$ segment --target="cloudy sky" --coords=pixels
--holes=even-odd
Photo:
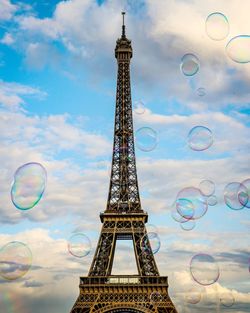
[[[250,63],[238,63],[229,58],[225,48],[230,39],[238,35],[250,35],[250,2],[246,0],[72,0],[65,1],[55,0],[0,0],[0,179],[0,247],[11,241],[19,241],[28,245],[33,255],[32,267],[24,277],[10,282],[0,277],[0,311],[4,313],[68,313],[78,295],[79,275],[87,275],[100,229],[99,212],[104,211],[107,199],[112,148],[116,79],[115,43],[121,32],[121,11],[126,10],[127,35],[132,41],[134,53],[131,66],[132,101],[143,101],[145,108],[143,115],[134,113],[135,131],[141,127],[151,127],[157,134],[157,147],[148,153],[136,148],[139,185],[143,209],[149,213],[149,223],[156,226],[161,242],[161,249],[155,256],[161,274],[169,276],[169,292],[180,313],[203,312],[227,312],[242,313],[249,312],[250,303],[249,266],[249,234],[250,228],[249,209],[232,210],[224,203],[224,188],[230,182],[242,182],[249,177],[249,149]],[[209,207],[207,212],[191,231],[184,231],[171,217],[171,207],[180,189],[191,186],[196,187],[205,179],[213,181],[216,187],[217,205]],[[17,168],[28,162],[39,162],[46,168],[48,179],[44,196],[34,208],[26,211],[18,210],[11,202],[10,192],[14,174]],[[192,286],[197,286],[190,276],[190,261],[197,253],[206,253],[214,257],[220,269],[220,276],[218,282],[203,289],[201,302],[193,306],[185,301],[186,295]],[[205,126],[212,130],[214,141],[209,150],[193,151],[187,144],[188,131],[197,124]],[[214,12],[221,12],[228,18],[229,34],[223,40],[213,40],[206,34],[205,23],[207,16]],[[90,237],[93,249],[86,258],[74,258],[67,250],[67,240],[75,232],[82,232]],[[196,54],[200,63],[199,71],[193,76],[185,76],[180,70],[181,57],[188,53]],[[131,245],[119,247],[116,257],[121,273],[128,270],[125,265],[131,254]],[[235,302],[230,308],[221,305],[219,300],[222,294],[231,295]],[[205,96],[198,96],[197,88],[205,88]]]

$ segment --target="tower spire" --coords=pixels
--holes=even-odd
[[[124,19],[125,17],[126,12],[123,11],[121,14],[122,14],[123,21],[122,30],[122,38],[126,38],[125,29]]]

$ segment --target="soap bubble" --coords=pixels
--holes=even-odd
[[[198,72],[200,65],[199,59],[193,54],[189,54],[191,53],[187,54],[186,54],[182,57],[181,62],[180,68],[182,73],[186,76],[192,76],[196,74]]]
[[[160,239],[157,233],[151,232],[149,232],[142,237],[141,242],[141,247],[143,252],[150,253],[156,254],[160,249],[161,244]]]
[[[242,184],[237,182],[233,182],[226,185],[224,191],[224,200],[226,205],[231,209],[236,210],[240,210],[244,208],[244,207],[248,202],[247,192],[247,188]]]
[[[209,37],[213,40],[217,40],[217,41],[225,39],[228,36],[229,32],[229,25],[227,17],[223,14],[218,12],[213,12],[215,13],[212,13],[207,17],[205,27],[206,25],[206,32]]]
[[[28,163],[23,165],[17,169],[14,175],[14,181],[12,185],[11,192],[11,199],[13,203],[18,209],[23,210],[27,210],[33,208],[40,200],[44,192],[46,184],[47,175],[45,168],[39,163],[34,162]]]
[[[226,52],[229,58],[235,62],[240,63],[246,63],[250,62],[250,35],[240,35],[231,39],[228,43],[226,47]]]
[[[201,287],[197,285],[190,288],[186,294],[185,297],[186,302],[190,304],[196,304],[200,302],[202,298],[202,293],[204,292],[201,288]]]
[[[175,203],[176,203],[176,209],[179,214],[183,217],[188,220],[192,218],[194,215],[194,206],[192,202],[192,201],[189,200],[184,198],[178,198]]]
[[[30,248],[26,244],[17,241],[13,241],[6,244],[0,250],[0,276],[7,280],[15,280],[24,276],[28,272],[31,267],[32,263],[32,254]]]
[[[140,114],[139,115],[144,113],[145,111],[145,107],[144,103],[140,100],[138,101],[136,101],[134,106],[134,110],[136,114]]]
[[[193,278],[196,282],[200,284],[205,286],[210,285],[214,283],[218,280],[220,274],[218,265],[215,260],[211,255],[205,254],[196,254],[191,260],[190,267],[190,271]]]
[[[214,195],[210,195],[212,196],[207,197],[207,204],[210,206],[215,206],[218,202],[217,197]]]
[[[182,223],[180,223],[181,228],[186,231],[188,231],[193,230],[196,225],[196,222],[193,220],[187,220],[186,222]]]
[[[156,131],[149,127],[141,127],[143,128],[139,128],[136,132],[136,143],[138,148],[143,151],[148,152],[154,150],[157,145],[157,135]]]
[[[250,208],[250,178],[245,180],[242,182],[242,186],[243,185],[246,187],[247,191],[246,193],[244,192],[239,195],[239,199],[240,203],[244,205],[245,207]]]
[[[199,187],[199,188],[203,195],[208,196],[210,196],[214,194],[215,190],[215,185],[213,181],[209,180],[204,180],[200,182]]]
[[[188,138],[188,144],[191,149],[195,151],[202,151],[207,149],[212,145],[213,141],[213,135],[210,129],[206,127],[202,126],[195,126],[189,131]]]
[[[235,302],[235,300],[233,294],[230,292],[226,292],[221,294],[220,295],[220,303],[225,307],[232,307]]]
[[[161,293],[160,293],[156,291],[154,293],[153,291],[150,295],[150,302],[154,303],[158,303],[162,301],[162,297]]]
[[[200,190],[194,187],[186,187],[179,191],[177,195],[176,200],[181,199],[186,199],[186,200],[191,202],[193,207],[194,212],[192,218],[193,219],[195,220],[201,218],[207,211],[207,202],[205,198],[202,194]]]
[[[197,95],[201,97],[202,97],[206,95],[206,89],[202,87],[201,87],[197,89]]]
[[[171,215],[173,219],[177,222],[182,223],[184,223],[188,221],[189,220],[185,218],[178,213],[176,206],[176,202],[175,201],[171,208]]]
[[[81,258],[86,256],[90,253],[91,249],[91,242],[90,240],[85,234],[81,233],[75,233],[69,238],[68,243],[68,250],[70,254],[76,257]]]

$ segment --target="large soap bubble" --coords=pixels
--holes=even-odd
[[[213,143],[213,135],[210,129],[206,127],[202,126],[195,126],[189,131],[188,138],[188,144],[191,149],[195,151],[202,151],[208,149]]]
[[[226,52],[229,58],[235,62],[240,63],[249,63],[250,61],[250,35],[240,35],[231,39],[228,43],[226,47]]]
[[[188,199],[182,198],[177,198],[175,204],[176,202],[176,209],[179,214],[183,217],[188,220],[192,218],[194,215],[194,206],[192,202]]]
[[[216,282],[219,278],[220,273],[218,265],[215,260],[211,255],[205,254],[196,254],[191,260],[190,267],[190,271],[193,278],[196,282],[200,284],[205,286],[210,285]]]
[[[248,208],[250,208],[250,178],[247,179],[242,182],[242,186],[243,184],[245,188],[246,186],[247,191],[239,194],[239,200],[241,204]]]
[[[68,243],[68,250],[70,254],[76,257],[81,258],[86,256],[90,253],[91,249],[91,242],[89,238],[85,234],[81,233],[75,233],[69,238]]]
[[[11,198],[13,203],[18,209],[23,210],[27,210],[33,208],[40,200],[44,192],[46,185],[46,181],[47,177],[45,168],[39,163],[32,162],[23,165],[16,170],[14,177],[14,181],[12,185],[11,192]]]
[[[191,218],[195,220],[201,218],[207,211],[207,202],[205,197],[204,197],[199,189],[194,187],[186,187],[179,191],[177,195],[176,200],[181,199],[186,199],[186,201],[188,201],[192,203],[193,210],[194,212],[192,217]],[[181,211],[178,213],[181,215],[180,213]]]
[[[187,54],[186,54],[182,57],[180,67],[182,73],[186,76],[191,76],[195,75],[198,71],[199,70],[200,64],[198,57],[193,54],[189,54],[191,53]]]
[[[17,241],[13,241],[6,244],[0,250],[0,276],[7,280],[15,280],[23,276],[28,272],[31,267],[32,263],[32,254],[30,248],[25,244],[21,242]]]
[[[229,32],[229,25],[227,17],[223,14],[219,12],[216,12],[212,13],[207,17],[205,25],[206,27],[206,32],[209,37],[214,40],[222,40],[226,38],[228,36]]]
[[[143,128],[139,128],[136,132],[136,143],[138,148],[143,151],[147,152],[151,151],[155,149],[157,145],[157,135],[156,131],[149,127],[141,127]]]
[[[160,239],[157,233],[151,232],[149,232],[142,237],[141,242],[141,247],[143,252],[150,253],[156,254],[160,249],[161,244]]]
[[[224,191],[224,200],[226,205],[231,209],[235,210],[239,210],[243,209],[248,202],[248,195],[247,197],[248,192],[246,187],[242,184],[238,182],[233,182],[226,185]]]

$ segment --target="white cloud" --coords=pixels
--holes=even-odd
[[[0,14],[0,20],[4,21],[6,20],[10,20],[13,16],[13,14],[17,11],[18,7],[15,5],[10,2],[12,1],[6,0],[0,0],[0,9],[1,7]]]
[[[7,45],[12,45],[15,41],[15,40],[11,34],[9,33],[5,33],[3,37],[0,41],[0,43]]]

